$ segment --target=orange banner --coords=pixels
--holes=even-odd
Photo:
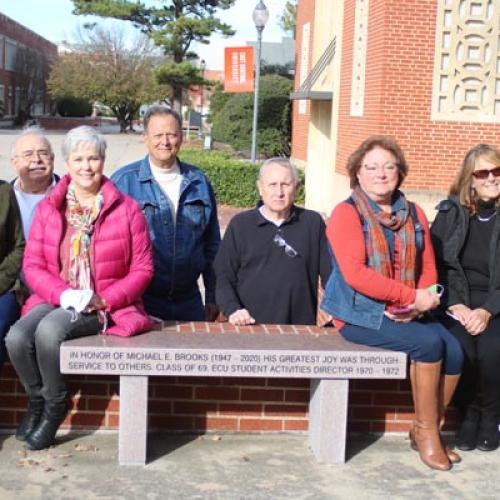
[[[254,49],[249,45],[244,47],[229,47],[225,48],[225,60],[224,83],[224,88],[225,92],[252,92],[254,89]]]

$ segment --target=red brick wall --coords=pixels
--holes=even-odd
[[[309,380],[206,377],[151,377],[149,385],[149,413],[151,429],[195,431],[306,431],[308,426]],[[381,381],[357,380],[351,382],[349,413],[349,430],[356,432],[378,432],[407,430],[413,417],[407,381],[389,380]],[[73,396],[73,411],[64,424],[76,429],[117,428],[119,420],[118,376],[74,376],[69,379]],[[24,392],[11,366],[7,364],[0,382],[0,399],[2,403],[0,413],[0,428],[13,428],[19,423],[26,405]],[[240,334],[279,334],[281,330],[254,326],[240,329]],[[296,334],[336,334],[335,330],[312,327],[295,327]],[[210,324],[209,330],[220,332],[225,326]]]
[[[40,117],[38,120],[42,128],[49,130],[68,130],[75,127],[83,125],[92,126],[96,127],[101,126],[105,123],[115,123],[114,120],[103,119],[99,117],[95,118],[87,117],[78,118],[74,117]]]
[[[37,50],[43,54],[49,61],[54,60],[57,56],[57,46],[43,37],[32,31],[6,16],[0,13],[0,34],[24,45]],[[0,68],[0,85],[5,85],[5,96],[0,95],[0,99],[4,100],[4,105],[8,97],[8,87],[15,84],[14,73],[10,71]],[[5,44],[0,44],[0,49],[4,49],[3,60],[5,66]],[[45,104],[46,111],[49,111],[49,101],[47,96]],[[13,95],[11,100],[15,100],[15,90]],[[8,107],[5,105],[6,112]],[[15,104],[13,101],[13,108]]]
[[[314,25],[314,12],[315,0],[301,0],[297,15],[296,41],[295,58],[295,75],[294,90],[298,90],[300,83],[299,79],[301,71],[300,71],[302,39],[302,28],[308,21],[310,24],[309,61],[306,76],[312,68]],[[298,114],[299,105],[298,101],[292,101],[293,110],[292,119],[292,158],[307,161],[308,130],[310,118],[310,101],[306,103],[306,114]]]
[[[369,3],[368,48],[366,70],[365,115],[359,118],[349,116],[353,42],[354,0],[347,0],[345,9],[340,101],[339,144],[338,170],[342,172],[348,156],[365,138],[374,133],[382,133],[395,137],[404,150],[410,165],[410,174],[405,183],[405,187],[422,190],[447,190],[466,151],[475,144],[483,142],[499,145],[500,123],[494,124],[442,121],[431,121],[432,84],[434,61],[437,0],[408,0],[403,7],[395,0],[382,0]]]

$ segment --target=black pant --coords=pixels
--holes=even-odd
[[[490,322],[486,330],[481,334],[474,336],[470,335],[460,323],[450,318],[443,321],[448,329],[460,342],[465,354],[462,374],[454,399],[456,406],[462,410],[475,403],[479,392],[482,392],[482,408],[485,415],[500,417],[500,317],[495,317]]]

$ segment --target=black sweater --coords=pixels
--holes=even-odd
[[[325,232],[325,225],[319,214],[310,210],[294,207],[290,218],[278,228],[262,216],[257,208],[235,215],[228,226],[214,263],[216,275],[216,301],[227,317],[238,309],[246,308],[258,323],[285,324],[315,324],[316,318],[318,279],[319,275],[325,284],[331,271],[330,257]],[[297,252],[296,256],[289,256],[294,253],[274,241],[277,233],[283,246],[283,241]]]

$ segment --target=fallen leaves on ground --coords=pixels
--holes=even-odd
[[[97,452],[98,450],[99,449],[95,446],[93,445],[86,445],[78,443],[79,444],[75,444],[74,447],[75,451],[82,452]]]

